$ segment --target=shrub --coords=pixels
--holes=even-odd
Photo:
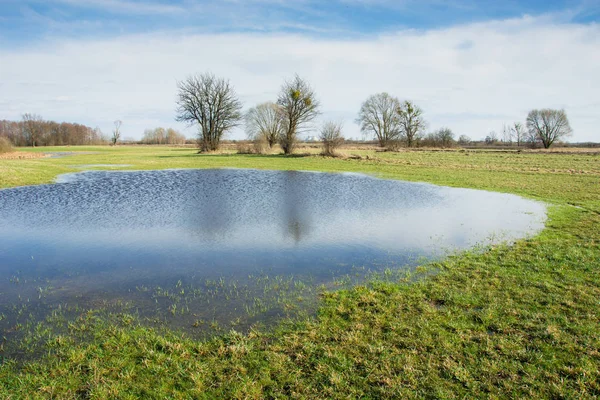
[[[387,141],[385,148],[386,151],[391,151],[393,152],[398,151],[400,150],[402,146],[402,142],[401,140],[393,139]]]
[[[247,142],[239,142],[236,144],[237,150],[237,154],[254,154],[255,152],[252,144]]]
[[[13,150],[12,143],[5,137],[0,137],[0,154],[5,153],[12,152]]]
[[[271,146],[268,141],[264,136],[258,136],[253,142],[253,149],[255,154],[263,154],[267,153],[267,150],[272,147]]]
[[[326,122],[322,127],[320,133],[320,139],[323,143],[323,155],[330,156],[334,156],[336,155],[335,151],[343,144],[344,140],[342,133],[342,124],[334,122]]]
[[[269,146],[268,142],[263,137],[259,137],[252,141],[245,141],[237,142],[236,146],[237,150],[237,154],[266,154],[268,150]]]

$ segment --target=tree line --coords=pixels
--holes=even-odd
[[[159,127],[154,129],[147,129],[144,131],[141,143],[146,144],[159,144],[178,145],[185,144],[186,140],[186,136],[172,128],[167,128]]]
[[[242,114],[242,104],[229,80],[217,77],[210,73],[193,75],[178,83],[177,120],[199,128],[198,145],[201,151],[217,151],[222,135],[245,122],[246,135],[258,145],[272,147],[278,143],[285,154],[292,154],[298,141],[298,134],[314,127],[312,123],[321,112],[316,93],[309,83],[297,75],[282,84],[276,101],[258,104]],[[451,128],[444,127],[426,134],[427,126],[423,110],[411,100],[401,100],[385,92],[369,96],[361,105],[356,122],[365,136],[375,139],[381,147],[393,149],[400,146],[413,147],[421,145],[428,146],[448,147],[457,142]],[[525,127],[520,123],[516,123],[508,129],[511,138],[516,138],[518,146],[524,141],[540,144],[547,148],[560,139],[571,134],[572,130],[564,110],[541,109],[531,111],[527,117]],[[320,127],[320,138],[324,143],[325,153],[331,153],[343,141],[342,122],[327,121]],[[464,144],[471,141],[466,135],[460,135],[458,142]],[[488,136],[486,141],[495,139]]]
[[[519,146],[527,144],[533,147],[541,147],[548,148],[564,137],[571,136],[572,130],[565,111],[563,110],[542,109],[530,111],[526,119],[526,123],[516,122],[503,126],[501,138],[497,133],[493,131],[488,134],[484,140],[486,144],[495,144],[499,142],[510,144],[515,144]]]
[[[0,137],[6,138],[15,146],[49,146],[72,145],[88,145],[103,144],[107,142],[107,138],[105,138],[99,128],[91,128],[82,124],[62,122],[48,121],[35,114],[24,114],[21,121],[16,121],[0,120]]]
[[[297,75],[282,84],[276,100],[259,104],[242,113],[243,106],[229,80],[217,77],[209,72],[191,76],[178,83],[176,120],[199,128],[198,145],[201,151],[213,151],[218,149],[224,134],[245,122],[246,134],[258,147],[280,145],[285,154],[292,154],[298,142],[298,135],[314,128],[313,122],[321,114],[319,101],[314,90],[307,81]],[[427,134],[427,125],[422,108],[410,100],[401,100],[385,92],[369,96],[361,105],[356,122],[364,136],[375,139],[381,147],[393,149],[403,146],[409,147],[422,146],[449,147],[456,142],[454,132],[447,126]],[[0,137],[6,137],[16,146],[89,145],[110,143],[117,144],[121,136],[121,121],[117,119],[111,137],[104,136],[100,130],[74,123],[47,121],[35,114],[24,114],[20,122],[0,120]],[[529,111],[525,125],[517,122],[503,129],[503,141],[512,143],[513,138],[518,146],[525,142],[547,148],[562,138],[570,135],[572,131],[565,110],[542,109]],[[343,124],[339,121],[325,121],[318,132],[324,144],[324,152],[331,155],[344,140],[342,132]],[[142,143],[151,144],[183,144],[186,137],[173,129],[157,128],[144,131]],[[486,144],[493,144],[498,141],[498,135],[492,131],[485,139]],[[471,140],[462,134],[457,141],[461,144],[468,144]]]
[[[121,129],[122,121],[118,120],[114,121],[114,127],[110,136],[105,134],[98,128],[91,128],[82,124],[50,121],[44,119],[38,115],[28,113],[23,115],[21,121],[0,120],[0,138],[6,140],[13,146],[22,147],[76,145],[93,145],[118,144],[121,140],[122,133]],[[172,145],[185,144],[187,138],[175,129],[158,127],[154,129],[146,129],[140,142],[144,144],[167,144]]]

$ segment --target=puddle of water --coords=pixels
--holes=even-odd
[[[76,152],[44,152],[44,154],[50,158],[62,158],[70,156],[79,155],[83,155],[100,154],[97,152],[88,152],[78,151]]]
[[[224,169],[216,170],[116,171],[91,171],[62,175],[56,184],[0,190],[0,316],[0,328],[8,329],[18,321],[18,305],[26,304],[32,319],[42,319],[60,305],[92,308],[100,304],[127,303],[142,315],[161,318],[173,326],[187,328],[202,325],[201,321],[247,325],[311,307],[319,285],[338,287],[365,276],[368,271],[409,268],[423,258],[439,257],[447,251],[520,238],[541,230],[546,217],[543,204],[504,194],[378,179],[358,174],[340,174]]]

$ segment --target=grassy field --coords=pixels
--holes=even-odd
[[[192,148],[116,147],[35,149],[39,151],[84,151],[89,153],[57,158],[0,160],[0,187],[52,182],[58,174],[78,171],[83,164],[129,164],[121,169],[206,168],[228,167],[363,172],[389,178],[515,193],[550,203],[548,227],[538,236],[509,246],[499,246],[482,253],[464,253],[431,266],[441,271],[424,279],[393,282],[372,281],[355,288],[325,293],[316,317],[286,322],[274,331],[231,332],[208,341],[193,341],[179,334],[145,327],[127,314],[100,317],[94,313],[83,314],[69,325],[69,332],[48,338],[47,356],[22,365],[6,360],[0,368],[0,398],[477,398],[597,398],[600,391],[600,156],[592,154],[566,154],[535,152],[475,152],[471,151],[376,153],[372,150],[350,150],[362,159],[222,154],[198,155]],[[91,338],[85,342],[75,340],[82,330]]]

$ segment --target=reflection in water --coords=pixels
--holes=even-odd
[[[303,237],[310,233],[310,215],[309,211],[306,207],[305,194],[302,187],[301,172],[295,171],[285,171],[280,174],[280,179],[283,185],[283,196],[281,204],[283,208],[283,218],[286,222],[285,227],[284,234],[292,239],[297,244],[301,241]],[[327,223],[325,220],[323,223]]]
[[[221,169],[217,170],[179,170],[128,172],[93,171],[62,176],[57,184],[0,190],[0,278],[0,301],[15,292],[13,281],[17,278],[54,287],[62,300],[94,295],[100,298],[128,293],[141,285],[165,284],[183,279],[227,277],[242,278],[265,270],[285,276],[310,275],[317,282],[325,282],[361,266],[375,270],[391,266],[403,267],[420,257],[438,256],[449,250],[522,237],[541,228],[545,217],[544,207],[538,203],[503,194],[438,187],[433,185],[382,180],[356,174],[335,174]]]

